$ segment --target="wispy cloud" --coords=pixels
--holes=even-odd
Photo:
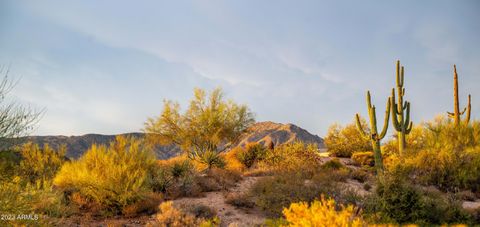
[[[15,92],[20,99],[48,107],[48,111],[40,126],[38,134],[78,134],[90,132],[113,133],[138,130],[147,117],[160,113],[163,98],[178,100],[186,104],[193,87],[211,88],[220,85],[225,88],[228,97],[249,104],[259,119],[295,123],[322,136],[330,124],[336,121],[343,123],[351,121],[353,113],[364,110],[364,93],[368,88],[374,92],[374,102],[382,106],[393,84],[394,61],[400,58],[407,68],[408,97],[414,99],[412,113],[415,121],[426,119],[450,107],[450,68],[452,63],[462,63],[462,79],[475,98],[480,96],[478,75],[480,71],[477,63],[480,58],[480,34],[478,9],[480,5],[474,1],[456,4],[446,1],[430,1],[424,2],[406,1],[396,4],[374,1],[359,2],[355,1],[304,1],[293,3],[287,1],[175,2],[146,1],[141,4],[123,1],[75,1],[19,2],[7,1],[10,11],[4,22],[4,35],[0,36],[0,62],[12,62],[14,71],[25,79]],[[474,113],[478,108],[480,99],[473,98]]]

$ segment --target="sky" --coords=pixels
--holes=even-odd
[[[270,121],[295,124],[317,135],[325,136],[329,126],[334,123],[346,124],[352,121],[356,112],[366,117],[365,91],[371,90],[373,102],[377,107],[377,118],[382,119],[387,98],[395,84],[395,62],[400,59],[405,68],[406,99],[411,101],[411,117],[416,124],[453,109],[453,64],[457,64],[460,81],[460,104],[465,107],[468,94],[472,94],[472,118],[480,119],[480,1],[427,0],[423,1],[353,1],[256,1],[252,0],[210,1],[124,1],[120,0],[36,1],[0,0],[0,64],[10,68],[9,76],[21,80],[10,94],[13,100],[45,111],[33,135],[80,135],[88,133],[112,134],[141,131],[147,118],[160,115],[165,99],[178,101],[185,110],[195,87],[210,90],[219,86],[225,91],[226,98],[248,105],[258,121]]]

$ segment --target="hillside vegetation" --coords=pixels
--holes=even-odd
[[[77,159],[65,159],[66,147],[53,148],[30,143],[0,152],[0,214],[8,214],[0,225],[17,225],[154,226],[350,226],[405,225],[410,224],[423,226],[463,224],[470,225],[480,224],[480,122],[471,118],[470,100],[464,111],[460,111],[457,93],[454,97],[454,111],[427,122],[412,125],[410,109],[415,107],[406,98],[404,70],[397,62],[396,86],[386,101],[384,123],[378,125],[375,106],[371,101],[371,93],[366,95],[368,118],[363,118],[357,113],[353,123],[344,126],[336,124],[331,126],[325,139],[328,155],[320,152],[320,140],[314,136],[298,136],[307,140],[301,141],[287,136],[262,132],[259,140],[253,140],[248,130],[254,126],[254,117],[247,106],[225,100],[220,88],[208,93],[200,89],[194,90],[194,97],[185,111],[181,111],[180,105],[172,101],[165,101],[163,112],[157,117],[148,119],[145,125],[146,137],[118,136],[107,145],[93,144]],[[153,148],[157,144],[169,146],[174,145],[181,149],[180,155],[164,160],[156,160]],[[458,74],[454,70],[454,90],[458,92]],[[286,125],[300,135],[306,132]],[[389,127],[394,134],[393,138],[388,137]],[[262,127],[278,127],[270,124]]]

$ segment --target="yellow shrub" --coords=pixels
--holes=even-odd
[[[202,218],[198,218],[191,214],[183,212],[183,211],[174,207],[172,201],[162,202],[159,207],[160,211],[156,217],[156,221],[152,226],[171,227],[193,227],[200,226],[204,227],[211,226],[218,226],[219,220],[215,217],[210,220],[206,220]]]
[[[341,157],[350,157],[354,151],[365,151],[372,150],[371,143],[369,139],[362,136],[356,127],[356,123],[352,122],[344,127],[338,124],[334,124],[329,127],[327,134],[324,141],[329,153],[334,156]],[[361,120],[363,128],[368,128],[365,119]]]
[[[109,147],[93,145],[80,159],[65,164],[57,175],[54,180],[54,185],[66,192],[78,192],[83,196],[107,207],[113,209],[122,208],[141,199],[149,189],[148,180],[150,172],[155,163],[155,158],[152,152],[141,148],[139,142],[132,138],[117,137],[115,141],[111,143]]]
[[[242,152],[244,152],[244,148],[240,147],[237,147],[233,149],[224,154],[225,159],[226,163],[226,167],[224,167],[228,170],[243,172],[245,170],[245,166],[238,160],[237,156]]]
[[[353,226],[351,227],[360,226],[364,226],[366,223],[360,218],[355,215],[355,208],[351,205],[345,207],[341,206],[341,209],[337,210],[335,201],[332,199],[325,199],[322,195],[320,201],[316,200],[310,204],[304,202],[292,203],[289,208],[284,208],[283,213],[288,223],[288,226]]]
[[[57,151],[50,148],[48,144],[45,144],[42,149],[36,144],[32,143],[28,143],[23,145],[20,149],[20,153],[22,157],[19,167],[19,172],[22,176],[28,180],[33,183],[38,180],[51,180],[55,175],[61,167],[63,165],[66,151],[66,147],[64,145],[57,150]]]
[[[374,164],[374,159],[373,152],[369,151],[365,151],[367,152],[354,152],[351,157],[352,160],[359,165],[364,166],[373,166]]]

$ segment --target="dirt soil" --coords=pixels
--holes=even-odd
[[[258,226],[264,223],[266,217],[261,211],[254,209],[243,209],[237,208],[225,202],[225,196],[229,193],[245,193],[260,177],[245,177],[242,181],[238,182],[236,186],[227,191],[218,191],[205,193],[205,196],[200,198],[181,198],[173,201],[176,206],[192,206],[196,204],[208,206],[217,212],[217,216],[221,219],[221,226]]]

